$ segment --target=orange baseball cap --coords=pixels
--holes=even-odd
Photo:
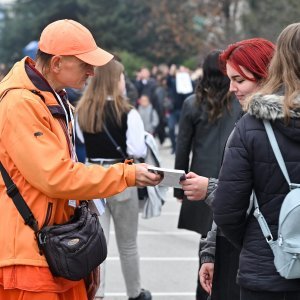
[[[109,62],[113,57],[113,55],[106,51],[98,47],[90,31],[82,25],[74,20],[65,19],[63,20],[59,20],[49,24],[42,32],[38,46],[41,51],[48,54],[57,55],[72,55],[89,64],[95,66],[102,66]]]

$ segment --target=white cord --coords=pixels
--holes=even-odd
[[[76,160],[76,156],[75,141],[75,124],[74,117],[69,105],[68,104],[68,108],[71,120],[70,121],[72,125],[72,134],[71,145],[72,159],[75,160]],[[70,131],[69,124],[69,119],[67,111],[60,96],[55,92],[56,95],[58,100],[64,111],[66,120],[66,125],[68,134],[68,138],[70,138],[69,135]]]

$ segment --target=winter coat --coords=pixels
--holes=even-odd
[[[196,106],[196,96],[192,95],[185,100],[182,110],[180,120],[175,161],[175,168],[185,170],[187,172],[192,171],[201,176],[218,178],[219,171],[221,164],[226,141],[241,113],[240,105],[236,99],[232,97],[230,103],[230,110],[224,109],[223,115],[213,123],[209,123],[205,105]],[[212,221],[212,215],[211,210],[205,202],[201,201],[190,201],[183,197],[183,190],[175,189],[174,193],[174,197],[184,199],[182,203],[180,214],[178,227],[195,231],[204,235],[211,229]],[[191,162],[190,159],[190,154],[192,151]]]
[[[71,156],[70,140],[66,128],[65,115],[51,87],[35,68],[33,60],[26,58],[16,64],[0,84],[0,133],[0,159],[9,174],[36,218],[40,227],[47,224],[62,223],[68,220],[70,216],[74,211],[74,207],[70,206],[69,199],[80,200],[107,197],[122,191],[127,187],[135,185],[135,167],[130,165],[118,164],[106,169],[98,165],[93,165],[88,167],[83,164],[74,162]],[[48,267],[45,257],[40,255],[33,231],[30,227],[26,225],[11,199],[6,193],[6,189],[1,177],[0,186],[0,245],[6,245],[0,248],[0,267],[17,265]]]
[[[278,221],[281,204],[289,188],[279,167],[266,134],[263,124],[262,119],[270,120],[292,182],[300,183],[300,111],[291,111],[291,120],[285,125],[283,110],[283,96],[277,95],[263,95],[256,94],[252,101],[248,112],[238,123],[235,131],[226,150],[222,167],[220,173],[218,186],[213,203],[214,220],[228,239],[241,249],[239,269],[237,280],[242,287],[259,291],[300,291],[300,279],[294,280],[286,280],[277,273],[273,262],[274,256],[264,237],[257,221],[251,212],[247,218],[247,211],[252,190],[256,193],[261,211],[267,222],[275,239],[277,239]],[[300,102],[300,94],[295,101]]]

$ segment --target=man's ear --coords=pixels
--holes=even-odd
[[[55,73],[59,73],[61,69],[62,60],[62,56],[56,55],[51,58],[50,66],[51,70]]]

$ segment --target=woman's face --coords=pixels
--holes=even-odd
[[[126,90],[125,77],[123,73],[121,73],[119,83],[119,89],[120,95],[124,95],[126,94]]]
[[[257,81],[251,81],[245,78],[235,69],[229,64],[227,62],[226,66],[226,70],[228,78],[229,76],[230,82],[230,86],[229,90],[235,94],[241,105],[242,106],[244,105],[245,99],[249,94],[253,93],[258,89],[258,85],[259,85]],[[241,69],[247,77],[252,78],[254,78],[253,74],[246,69],[244,67],[240,66]]]

